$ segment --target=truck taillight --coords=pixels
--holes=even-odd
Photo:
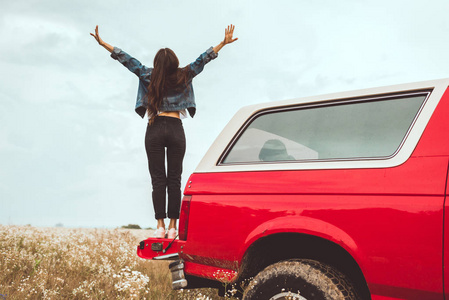
[[[187,240],[188,225],[190,208],[190,201],[192,197],[193,196],[184,196],[182,200],[180,216],[179,225],[179,240]]]

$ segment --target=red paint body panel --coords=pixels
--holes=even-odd
[[[191,202],[189,238],[184,247],[184,253],[195,257],[195,262],[209,264],[212,258],[215,267],[232,269],[237,271],[244,254],[248,247],[259,238],[266,235],[284,232],[295,232],[313,235],[327,239],[342,246],[354,257],[374,289],[373,293],[382,293],[375,288],[383,285],[417,289],[431,292],[443,290],[441,281],[443,206],[444,182],[435,183],[440,189],[440,193],[419,195],[397,195],[388,190],[381,194],[369,193],[339,195],[330,188],[335,181],[348,182],[343,175],[332,179],[329,185],[317,182],[326,191],[325,195],[308,191],[304,194],[278,194],[210,195],[193,195]],[[242,182],[252,178],[250,186],[258,181],[258,176],[264,177],[263,173],[253,174],[234,174],[235,181]],[[210,174],[195,174],[191,179],[195,183],[203,182],[213,184]],[[435,158],[446,167],[439,170],[445,178],[447,159]],[[214,228],[199,230],[204,223],[214,223]],[[440,278],[440,280],[428,280],[428,278]],[[398,268],[391,268],[393,262]],[[182,256],[186,261],[189,257]]]
[[[206,278],[219,281],[224,283],[228,283],[233,281],[237,276],[237,272],[229,269],[219,268],[215,267],[211,265],[200,264],[192,262],[185,262],[185,272],[190,275]]]

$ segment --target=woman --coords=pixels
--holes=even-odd
[[[182,164],[185,152],[185,137],[181,119],[187,116],[186,109],[192,118],[196,110],[192,83],[193,78],[203,70],[205,64],[216,58],[219,51],[226,45],[234,42],[238,39],[233,37],[234,27],[232,24],[225,29],[225,39],[215,47],[211,47],[198,57],[196,61],[183,68],[179,68],[179,62],[174,52],[168,48],[161,49],[156,53],[152,69],[142,65],[139,61],[117,47],[113,47],[101,39],[96,25],[95,34],[91,33],[98,43],[111,53],[111,57],[117,60],[140,78],[135,111],[143,118],[146,112],[149,119],[145,139],[145,145],[153,188],[152,195],[157,225],[155,236],[161,238],[166,236],[165,224],[164,220],[167,216],[166,211],[166,190],[168,194],[168,217],[170,221],[168,229],[168,238],[173,239],[177,237],[177,221],[179,217],[181,197],[181,182]],[[167,159],[167,175],[165,168],[165,148]]]

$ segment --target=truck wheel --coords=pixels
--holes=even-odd
[[[358,299],[354,288],[343,274],[330,266],[321,263],[317,261],[303,259],[305,260],[291,260],[279,262],[269,266],[259,273],[249,284],[245,289],[243,300],[250,300],[263,299],[278,300],[282,299],[301,300],[354,300]]]

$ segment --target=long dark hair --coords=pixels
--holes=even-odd
[[[153,65],[154,67],[152,71],[147,95],[148,99],[147,113],[149,117],[150,115],[149,122],[151,125],[157,115],[163,99],[172,93],[178,93],[183,91],[187,88],[187,84],[189,80],[190,71],[190,67],[179,68],[179,61],[175,53],[170,48],[163,48],[158,51],[155,56]]]

